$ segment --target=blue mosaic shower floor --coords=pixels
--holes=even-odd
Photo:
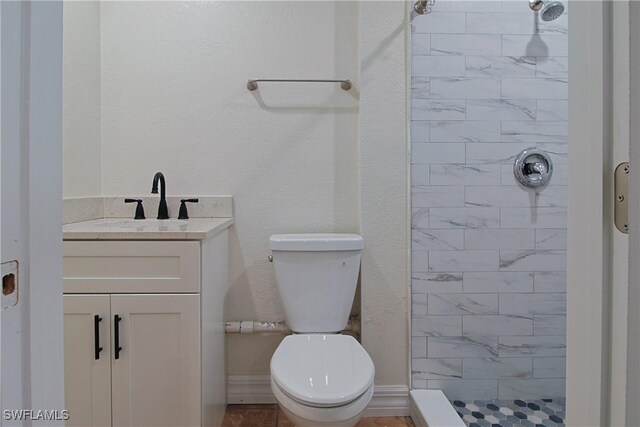
[[[524,400],[482,400],[464,401],[456,400],[452,401],[453,406],[466,425],[470,427],[510,427],[514,426],[537,427],[564,427],[565,407],[565,398],[560,399]]]

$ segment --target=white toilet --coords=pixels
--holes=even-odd
[[[290,234],[271,236],[269,242],[279,290],[286,314],[286,321],[294,334],[285,338],[276,350],[271,360],[271,387],[281,408],[297,427],[314,427],[318,426],[351,427],[358,422],[372,397],[375,368],[371,359],[364,349],[353,337],[339,334],[347,324],[357,284],[363,241],[361,236],[354,234]]]

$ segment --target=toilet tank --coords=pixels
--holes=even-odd
[[[283,234],[270,236],[269,242],[280,296],[285,310],[287,324],[291,330],[297,333],[335,333],[343,330],[347,324],[357,284],[363,245],[363,238],[356,234]]]

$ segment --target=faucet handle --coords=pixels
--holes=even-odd
[[[189,219],[187,210],[186,203],[198,203],[200,199],[194,198],[190,198],[192,199],[181,199],[181,203],[179,211],[178,219]]]
[[[146,219],[145,217],[143,205],[142,206],[143,201],[142,199],[138,199],[126,198],[124,200],[125,203],[137,203],[134,220],[135,219],[137,220],[142,219]]]

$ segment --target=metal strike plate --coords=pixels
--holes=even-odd
[[[615,170],[614,179],[614,191],[615,195],[614,208],[614,222],[617,229],[623,233],[628,234],[628,193],[629,171],[629,162],[619,163]]]
[[[1,268],[2,286],[1,307],[3,310],[11,307],[17,305],[18,301],[18,261],[16,260],[11,261],[0,264]]]

